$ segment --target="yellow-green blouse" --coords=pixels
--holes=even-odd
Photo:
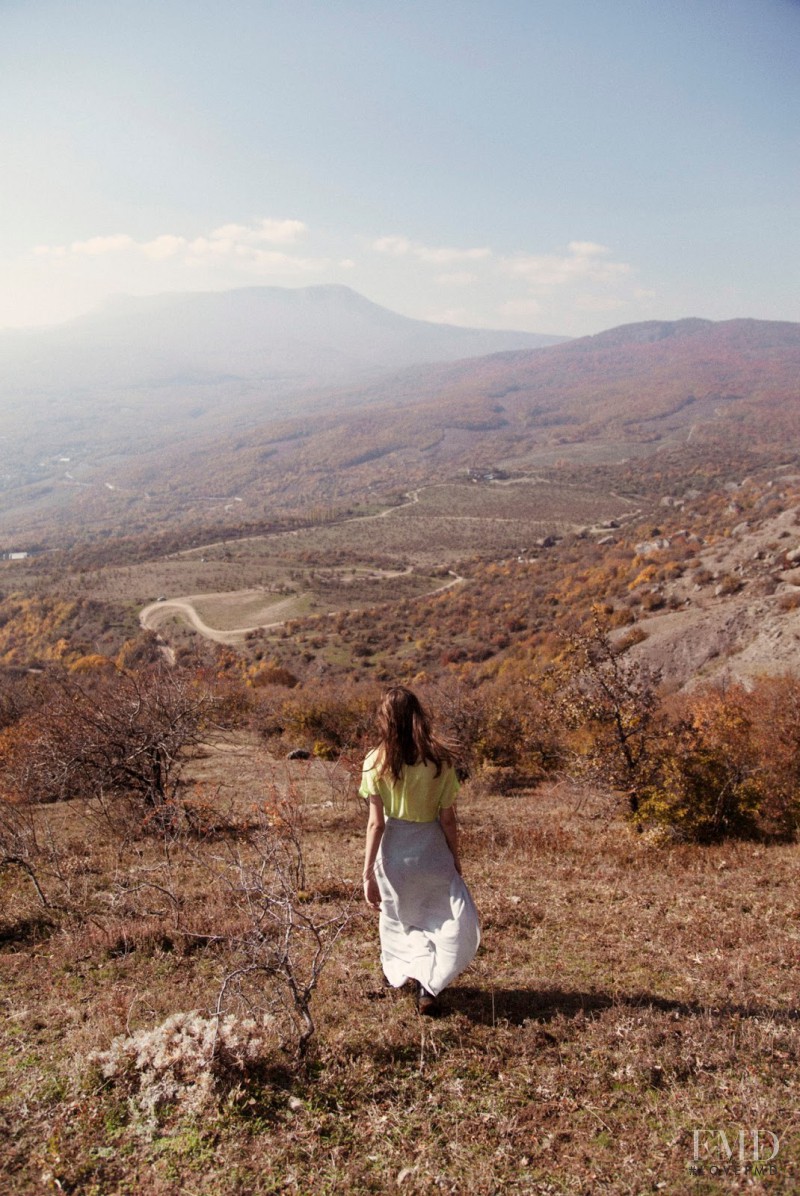
[[[431,822],[436,820],[440,810],[450,807],[455,800],[460,786],[453,766],[444,764],[437,778],[435,765],[429,761],[404,767],[399,779],[394,782],[390,774],[376,775],[379,749],[375,749],[365,758],[359,794],[367,798],[376,795],[381,797],[385,816],[415,822]]]

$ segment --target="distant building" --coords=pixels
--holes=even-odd
[[[478,482],[489,483],[497,481],[506,480],[509,475],[505,470],[499,468],[489,469],[483,469],[469,468],[468,475],[472,482]]]

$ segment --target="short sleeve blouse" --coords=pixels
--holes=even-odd
[[[455,770],[451,765],[443,764],[440,773],[436,777],[436,766],[430,761],[405,767],[396,782],[388,773],[379,777],[377,768],[379,751],[376,749],[369,753],[364,762],[359,792],[362,797],[381,796],[385,816],[412,822],[434,822],[441,810],[449,808],[455,800],[460,786]]]

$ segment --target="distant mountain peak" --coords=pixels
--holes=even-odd
[[[467,328],[412,319],[375,303],[344,284],[292,288],[259,286],[220,291],[177,292],[143,296],[116,295],[95,311],[63,324],[31,331],[27,337],[0,333],[0,396],[78,390],[104,394],[161,385],[179,379],[201,379],[280,388],[282,394],[325,385],[341,385],[406,367],[455,362],[513,349],[536,350],[566,339],[524,332]]]

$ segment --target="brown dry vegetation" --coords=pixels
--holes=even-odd
[[[104,1078],[89,1057],[121,1035],[157,1027],[177,1011],[213,1011],[242,926],[242,911],[221,879],[232,848],[249,851],[258,805],[283,793],[301,804],[307,876],[300,909],[320,917],[346,905],[360,873],[364,816],[342,764],[279,764],[241,733],[209,747],[193,760],[184,798],[206,811],[205,833],[141,836],[126,806],[66,804],[35,811],[40,879],[50,905],[43,909],[24,870],[4,869],[1,967],[4,974],[2,1116],[7,1192],[104,1193],[388,1192],[393,1191],[588,1193],[795,1191],[798,1183],[798,1068],[797,849],[791,846],[659,847],[623,824],[609,798],[563,783],[499,798],[487,785],[467,787],[460,801],[466,875],[481,912],[484,938],[476,963],[446,995],[440,1020],[420,1020],[408,996],[381,985],[375,920],[355,905],[312,1003],[318,1034],[305,1064],[297,1064],[287,1024],[261,1058],[223,1083],[200,1113],[176,1098],[147,1115],[124,1080]],[[738,1134],[756,1129],[782,1139],[773,1174],[754,1179],[738,1160]],[[713,1147],[719,1130],[736,1146],[726,1174],[712,1171],[726,1161]],[[704,1145],[693,1175],[693,1131]]]
[[[244,409],[216,406],[213,418],[228,425],[224,431],[196,425],[185,410],[187,396],[159,391],[159,402],[175,421],[165,435],[156,435],[148,417],[137,420],[137,430],[150,429],[149,442],[98,445],[79,436],[69,449],[71,481],[56,456],[43,473],[38,467],[9,482],[2,524],[8,535],[55,540],[54,531],[83,540],[88,530],[98,540],[120,527],[144,534],[157,528],[169,537],[179,525],[191,536],[201,525],[234,528],[281,516],[307,519],[310,508],[338,510],[369,501],[400,485],[406,489],[501,465],[522,469],[563,460],[578,471],[588,462],[639,460],[644,475],[673,449],[689,462],[717,457],[723,470],[736,460],[750,470],[760,454],[784,455],[797,438],[798,327],[792,324],[743,320],[719,323],[685,320],[629,326],[554,347],[400,371],[366,383],[304,396],[298,417],[286,421],[283,406],[265,421],[270,404],[251,392]],[[114,422],[100,433],[120,436]]]
[[[795,581],[787,555],[796,545],[797,477],[772,465],[748,479],[730,472],[723,486],[714,472],[683,475],[684,462],[663,460],[650,480],[662,499],[657,506],[634,492],[638,467],[634,462],[612,475],[597,471],[591,484],[520,481],[433,486],[366,517],[215,543],[137,564],[86,570],[44,557],[2,568],[0,579],[8,595],[0,604],[0,647],[8,664],[54,658],[71,660],[95,652],[114,654],[133,636],[137,611],[160,595],[196,595],[192,603],[233,604],[224,626],[250,626],[260,615],[237,605],[263,600],[266,623],[272,603],[293,602],[290,624],[249,637],[242,648],[247,660],[286,668],[302,679],[353,672],[411,679],[453,673],[474,684],[488,677],[525,675],[557,654],[560,639],[585,623],[594,602],[602,601],[612,624],[641,657],[654,654],[671,686],[719,669],[735,651],[749,676],[773,667],[769,647],[780,640],[779,658],[792,669],[796,626]],[[160,628],[178,652],[206,651],[193,632]],[[448,570],[464,575],[468,583],[432,597],[424,596],[453,579]],[[763,645],[747,648],[760,628]],[[615,485],[627,492],[627,499],[613,497]]]

